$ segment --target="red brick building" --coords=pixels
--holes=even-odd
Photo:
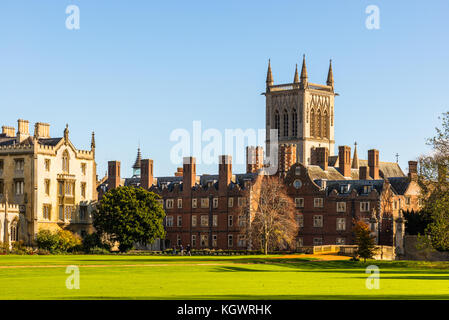
[[[353,244],[352,226],[355,219],[365,220],[371,227],[378,244],[387,245],[400,245],[394,235],[403,230],[401,210],[418,209],[418,191],[416,181],[416,162],[410,162],[409,176],[405,176],[397,163],[380,162],[378,150],[369,150],[368,161],[358,159],[357,151],[351,159],[351,147],[342,146],[336,159],[329,158],[326,148],[318,148],[312,152],[313,164],[307,166],[294,162],[286,167],[285,160],[279,163],[279,173],[283,178],[289,195],[295,203],[297,222],[300,228],[297,239],[297,246],[306,246],[330,244]],[[191,157],[184,158],[183,168],[178,170],[173,177],[153,177],[153,160],[143,159],[140,163],[140,176],[124,180],[120,178],[120,161],[109,161],[108,178],[101,188],[107,189],[121,185],[132,185],[145,188],[160,195],[166,214],[165,223],[167,234],[163,247],[184,246],[189,245],[193,248],[228,249],[243,250],[252,248],[242,231],[248,208],[248,195],[258,190],[255,185],[260,177],[261,169],[255,171],[253,166],[247,165],[249,172],[242,174],[233,174],[231,156],[219,156],[219,174],[197,176],[195,158]],[[286,159],[295,154],[294,146],[281,146],[279,159]]]
[[[352,155],[350,146],[339,146],[338,154],[334,155],[334,108],[335,96],[332,63],[329,67],[326,85],[313,84],[308,81],[306,62],[304,56],[300,77],[296,69],[293,83],[275,85],[269,63],[266,84],[266,112],[267,150],[277,143],[270,134],[270,130],[278,130],[274,136],[280,143],[278,147],[278,175],[284,179],[289,194],[296,204],[296,215],[300,228],[297,239],[297,246],[306,246],[326,244],[353,244],[352,226],[354,219],[364,219],[370,226],[378,244],[402,246],[403,222],[401,214],[402,210],[418,209],[417,162],[409,161],[409,176],[405,175],[397,163],[380,161],[379,151],[374,149],[368,151],[367,160],[359,159],[356,147]],[[266,164],[262,147],[247,147],[247,174],[233,174],[230,156],[220,156],[219,175],[196,175],[195,158],[186,158],[183,166],[171,177],[153,177],[153,161],[149,159],[142,160],[139,149],[132,178],[120,179],[120,162],[110,161],[108,167],[108,179],[99,186],[99,196],[108,189],[123,185],[141,186],[160,195],[167,215],[166,222],[167,238],[164,246],[190,245],[194,248],[244,249],[251,248],[241,231],[243,221],[240,217],[252,192],[257,192],[257,188],[253,188]]]

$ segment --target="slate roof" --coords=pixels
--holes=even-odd
[[[392,187],[396,192],[396,193],[400,195],[404,195],[410,183],[410,181],[408,177],[390,177],[392,178],[388,178],[388,180],[390,183]]]
[[[329,164],[328,169],[329,170],[325,171],[320,167],[316,165],[309,165],[307,166],[309,174],[312,180],[326,179],[327,180],[345,180],[345,177],[338,171],[338,167],[329,165],[332,164],[338,164],[338,156],[333,156],[329,158]],[[406,177],[406,176],[401,169],[397,163],[389,162],[379,162],[379,168],[380,172],[379,173],[382,178],[401,177]],[[359,180],[359,169],[351,169],[351,175],[350,180]],[[368,160],[359,160],[359,166],[368,166]]]
[[[38,139],[38,143],[42,145],[56,146],[63,138],[61,137],[57,138],[40,138]]]
[[[182,190],[183,184],[183,177],[171,176],[164,177],[154,177],[154,184],[156,188],[162,188],[163,185],[165,185],[169,191],[172,191],[175,185],[179,185],[180,190]],[[212,187],[218,190],[218,175],[212,175],[204,174],[196,177],[196,183],[194,187],[196,189],[203,188],[207,188],[208,184],[212,182]],[[253,180],[257,177],[257,173],[246,173],[242,174],[234,174],[232,177],[230,187],[232,189],[237,186],[244,188],[245,181],[249,180]],[[140,186],[140,177],[132,177],[130,178],[121,179],[124,186],[133,186],[137,187]],[[107,188],[107,180],[97,186],[100,188]]]
[[[348,191],[344,193],[349,195],[353,190],[356,190],[358,194],[364,194],[364,186],[370,186],[374,189],[380,194],[384,186],[385,180],[337,180],[331,181],[326,181],[326,191],[328,195],[335,189],[341,195],[341,186],[348,186]]]

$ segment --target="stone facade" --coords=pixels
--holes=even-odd
[[[18,206],[20,215],[24,219],[19,219],[20,229],[17,239],[31,244],[37,232],[41,229],[56,230],[60,228],[66,228],[80,234],[92,230],[91,214],[93,203],[97,200],[96,181],[95,144],[93,133],[91,143],[91,150],[78,150],[69,139],[69,128],[65,128],[63,136],[55,138],[50,137],[50,125],[45,123],[35,123],[34,135],[30,134],[28,121],[19,119],[18,128],[16,135],[12,127],[3,126],[2,133],[0,137],[0,202],[4,203],[7,198],[10,203]]]
[[[270,129],[278,130],[278,144],[296,144],[297,160],[304,164],[310,164],[311,160],[311,150],[315,147],[327,147],[331,156],[334,156],[334,99],[337,94],[334,91],[334,83],[333,78],[332,65],[329,65],[328,80],[326,85],[315,84],[308,82],[308,78],[305,58],[304,56],[300,79],[298,76],[298,70],[296,69],[293,83],[275,85],[273,79],[270,62],[268,67],[265,96],[266,98],[266,132],[267,150],[270,150]]]

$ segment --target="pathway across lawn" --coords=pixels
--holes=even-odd
[[[149,256],[95,255],[21,256],[0,256],[0,299],[418,299],[449,299],[449,263],[443,262],[434,263],[401,261],[370,261],[366,263],[336,260],[328,256],[204,256]],[[366,286],[366,279],[370,275],[364,272],[368,265],[377,265],[380,269],[380,288],[369,290]],[[78,266],[80,273],[80,289],[67,289],[66,280],[72,274],[66,274],[66,268],[70,265]]]

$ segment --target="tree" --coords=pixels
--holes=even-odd
[[[282,249],[287,248],[293,244],[298,232],[298,226],[294,214],[294,205],[290,197],[287,195],[285,186],[278,176],[262,176],[260,181],[253,186],[249,205],[254,213],[243,232],[250,234],[252,243],[260,246],[264,254],[268,254],[269,249],[277,248]]]
[[[421,211],[407,210],[403,212],[405,220],[405,230],[406,234],[411,235],[423,235],[426,229],[430,222],[430,218],[427,212],[420,210]]]
[[[432,153],[428,155],[424,155],[419,158],[419,169],[418,182],[421,189],[421,200],[423,205],[422,209],[430,218],[430,222],[425,230],[425,234],[430,240],[430,242],[434,248],[440,251],[449,251],[449,183],[448,178],[449,154],[449,112],[445,112],[440,118],[442,121],[442,128],[436,128],[436,136],[427,140],[427,144],[432,147]]]
[[[368,259],[373,257],[375,252],[375,238],[371,234],[369,225],[364,222],[360,220],[355,222],[355,225],[353,230],[355,235],[355,243],[357,246],[356,255],[364,259],[364,263]]]
[[[144,244],[150,243],[156,239],[165,237],[165,233],[163,225],[163,221],[165,214],[161,204],[157,200],[161,198],[153,192],[146,191],[142,188],[128,187],[124,186],[109,190],[102,198],[96,210],[93,214],[93,225],[100,234],[107,233],[110,237],[111,241],[119,241],[119,251],[125,252],[131,249],[136,242]]]

